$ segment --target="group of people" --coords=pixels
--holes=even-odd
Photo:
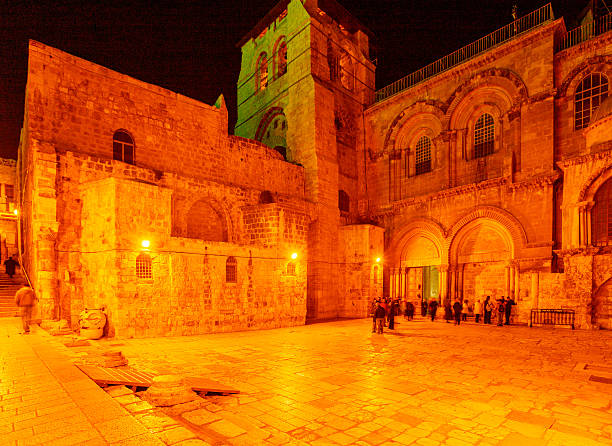
[[[477,300],[472,307],[467,299],[462,302],[457,297],[452,305],[448,300],[444,306],[444,318],[447,323],[454,319],[455,325],[460,325],[461,321],[466,321],[468,314],[473,312],[476,323],[480,323],[481,316],[484,324],[491,324],[494,313],[498,326],[509,325],[513,305],[517,305],[510,295],[506,298],[503,296],[495,301],[491,300],[491,296],[487,296],[483,303]],[[390,329],[395,329],[395,319],[399,309],[399,300],[381,297],[374,300],[372,310],[373,321],[372,332],[382,333],[385,325]],[[430,315],[432,323],[435,319],[439,303],[437,299],[431,299],[428,303],[424,298],[421,303],[421,310],[422,316]],[[405,301],[404,316],[406,320],[412,320],[415,308],[411,302]]]
[[[512,310],[512,306],[517,305],[510,295],[506,298],[503,296],[494,302],[491,298],[491,296],[487,296],[482,304],[478,299],[471,308],[468,299],[461,302],[456,298],[452,306],[448,301],[445,306],[445,319],[447,323],[454,317],[455,325],[459,325],[462,320],[466,322],[469,312],[473,311],[475,322],[479,323],[482,315],[484,324],[491,324],[494,312],[497,316],[497,326],[509,325]]]

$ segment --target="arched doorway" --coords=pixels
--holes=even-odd
[[[451,258],[449,288],[449,297],[453,300],[456,296],[461,300],[466,299],[473,303],[476,299],[482,300],[489,295],[493,298],[498,298],[502,296],[514,295],[515,287],[515,267],[512,261],[514,254],[514,245],[510,232],[496,221],[482,218],[474,220],[462,227],[458,232],[451,245]]]
[[[600,286],[598,290],[593,294],[590,305],[587,312],[587,316],[591,318],[590,322],[594,325],[598,325],[603,328],[612,329],[612,279],[608,279],[604,284]]]

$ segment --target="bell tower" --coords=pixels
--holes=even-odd
[[[369,56],[369,31],[334,0],[281,0],[238,44],[242,51],[241,71],[238,82],[238,117],[235,129],[236,135],[258,140],[281,153],[287,161],[304,166],[306,181],[306,196],[313,202],[314,213],[308,236],[308,300],[307,319],[321,319],[362,315],[363,302],[356,303],[347,300],[347,286],[344,282],[347,266],[345,233],[351,233],[350,251],[357,257],[369,257],[365,254],[356,255],[364,249],[354,249],[354,231],[341,231],[344,226],[359,223],[361,217],[358,203],[365,198],[365,151],[363,115],[365,107],[371,103],[374,93],[375,67]],[[372,246],[361,241],[357,245]]]

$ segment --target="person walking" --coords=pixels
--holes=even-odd
[[[446,302],[444,306],[444,312],[445,310],[444,318],[447,324],[450,320],[453,319],[453,311],[450,300],[446,300]]]
[[[372,302],[371,309],[370,309],[372,316],[372,333],[376,333],[376,310],[380,301],[380,298],[375,298]]]
[[[475,323],[479,323],[480,322],[480,318],[482,311],[482,305],[479,299],[477,299],[474,305],[474,309]]]
[[[497,315],[497,325],[499,326],[503,326],[503,323],[505,311],[505,305],[504,298],[502,295],[502,298],[498,300]]]
[[[413,320],[415,309],[414,304],[410,301],[409,300],[406,304],[406,311],[408,316],[408,320]]]
[[[487,296],[483,305],[484,313],[484,324],[491,324],[491,320],[493,308],[493,305],[491,301],[491,297]]]
[[[15,272],[16,266],[19,264],[11,257],[9,257],[4,263],[5,267],[5,271],[8,276],[12,279]]]
[[[27,286],[24,286],[17,291],[15,295],[15,301],[16,305],[20,308],[20,312],[22,321],[23,329],[23,334],[28,334],[30,331],[30,326],[33,308],[37,300],[35,295],[33,289]]]
[[[460,299],[456,298],[454,303],[453,306],[455,322],[455,325],[459,325],[461,320],[461,317],[463,306],[459,300]]]
[[[510,318],[512,310],[512,306],[516,304],[514,300],[509,296],[508,297],[505,304],[505,325],[509,325],[510,323]]]
[[[431,299],[431,300],[429,303],[429,310],[432,322],[434,321],[436,314],[438,305],[438,301],[435,299]]]
[[[421,299],[421,312],[423,317],[425,317],[427,314],[428,305],[426,300],[422,298],[420,294],[417,294],[417,298],[420,299]]]
[[[383,325],[385,320],[386,312],[386,311],[381,301],[378,301],[377,306],[375,313],[375,317],[377,330],[378,335],[383,333]]]
[[[462,307],[462,311],[461,316],[462,321],[467,321],[467,317],[469,312],[469,304],[468,300],[464,300]]]

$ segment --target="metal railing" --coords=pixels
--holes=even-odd
[[[608,14],[608,15],[601,17],[596,20],[583,25],[570,31],[561,39],[555,44],[555,52],[561,51],[589,40],[592,38],[611,30],[612,30],[612,14]]]
[[[434,62],[375,92],[375,102],[381,101],[451,68],[523,33],[553,20],[554,16],[551,4],[548,4],[524,16],[472,43]]]
[[[575,311],[567,309],[532,309],[530,313],[530,318],[529,327],[531,327],[535,324],[542,325],[569,325],[574,330],[575,316]]]

